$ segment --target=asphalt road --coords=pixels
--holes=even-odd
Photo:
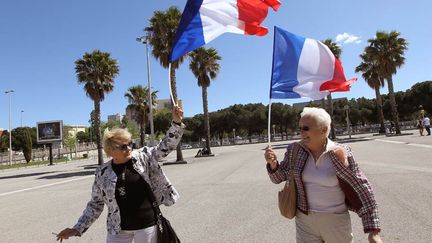
[[[180,200],[173,207],[162,207],[165,216],[169,219],[183,242],[295,242],[295,222],[285,219],[278,214],[276,193],[283,185],[273,185],[269,180],[264,167],[263,150],[266,144],[254,144],[211,148],[217,156],[205,158],[193,158],[198,149],[184,150],[184,157],[190,163],[183,165],[162,166],[165,172],[181,194]],[[399,242],[432,243],[432,136],[421,137],[414,131],[414,135],[391,137],[362,135],[346,143],[353,148],[356,159],[371,182],[378,202],[383,231],[381,235],[385,242]],[[0,171],[0,242],[55,242],[55,236],[51,233],[73,225],[81,214],[89,198],[95,165],[95,161],[88,160],[47,166]],[[82,237],[75,237],[65,242],[104,242],[106,235],[106,209],[101,216]],[[354,242],[367,242],[367,236],[362,231],[361,221],[356,214],[351,214],[354,234]],[[290,142],[273,143],[280,159],[283,155],[285,146]],[[166,161],[174,161],[175,152],[168,157]]]

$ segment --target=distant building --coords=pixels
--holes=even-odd
[[[305,107],[311,105],[315,107],[321,107],[322,105],[322,100],[315,100],[313,101],[305,102],[295,103],[294,102],[293,107],[299,110],[301,110]],[[338,101],[343,101],[348,102],[347,98],[345,97],[341,97],[343,98],[333,98],[332,101],[333,104]],[[328,100],[325,100],[326,103],[325,104],[327,105]]]
[[[171,99],[161,99],[157,100],[157,103],[155,107],[155,110],[167,109],[171,109]],[[178,104],[181,108],[182,106],[182,101],[180,98],[178,101]]]
[[[121,122],[123,118],[123,116],[118,113],[117,113],[113,115],[108,115],[108,121],[116,121]]]
[[[80,125],[66,125],[64,126],[71,128],[68,131],[69,135],[73,137],[76,137],[76,134],[79,132],[85,132],[87,127],[88,126]]]
[[[157,103],[154,108],[154,110],[171,109],[171,99],[159,99],[158,98]],[[126,115],[125,115],[129,122],[131,122],[135,124],[138,129],[139,127],[139,125],[137,123],[135,118],[136,116],[135,112],[129,109],[126,109]],[[178,104],[181,108],[182,106],[182,101],[180,98],[178,101]]]

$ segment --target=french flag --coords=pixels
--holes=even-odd
[[[319,41],[294,34],[275,26],[274,38],[273,63],[270,93],[270,98],[281,99],[308,97],[314,100],[325,98],[331,92],[349,91],[351,84],[357,80],[356,78],[346,80],[342,66],[340,62],[333,54],[327,46]]]
[[[264,20],[268,13],[268,6],[277,11],[281,4],[278,0],[188,0],[184,9],[180,23],[176,33],[176,38],[173,45],[170,62],[174,62],[179,58],[216,38],[223,33],[228,32],[249,35],[265,36],[268,32],[267,28],[260,25]]]

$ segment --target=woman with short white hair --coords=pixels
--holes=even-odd
[[[380,229],[377,206],[372,189],[367,179],[358,167],[350,147],[335,143],[328,138],[331,122],[331,117],[324,109],[306,107],[301,114],[299,125],[301,141],[288,145],[284,159],[279,163],[273,149],[269,146],[264,153],[267,164],[267,171],[272,182],[278,184],[289,179],[290,168],[293,168],[294,179],[297,193],[296,204],[297,209],[295,221],[296,225],[296,235],[297,243],[320,243],[324,242],[339,243],[351,243],[353,238],[350,217],[348,210],[354,211],[361,217],[365,234],[369,233],[368,240],[372,243],[382,243],[379,235]],[[292,159],[295,166],[290,167]]]
[[[64,229],[57,236],[57,240],[67,239],[72,236],[81,236],[101,214],[106,203],[108,210],[106,243],[129,243],[133,241],[137,243],[158,243],[158,231],[157,227],[161,224],[159,212],[159,205],[163,204],[167,206],[173,205],[180,196],[163,172],[157,161],[166,156],[175,149],[182,136],[185,126],[182,122],[183,110],[177,106],[172,109],[172,124],[164,138],[155,147],[146,147],[132,151],[132,145],[131,134],[125,129],[114,129],[105,131],[103,139],[104,150],[112,159],[96,169],[91,198],[78,222],[71,228]]]

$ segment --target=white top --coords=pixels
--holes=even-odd
[[[336,175],[336,171],[333,166],[328,153],[335,145],[334,142],[329,139],[324,153],[320,156],[316,162],[315,161],[313,156],[309,150],[309,156],[303,171],[302,176],[303,181],[307,196],[309,210],[316,212],[339,213],[347,211],[347,208],[345,204],[345,196],[339,185]]]
[[[423,125],[426,126],[430,126],[430,119],[428,117],[424,117],[423,121]]]

